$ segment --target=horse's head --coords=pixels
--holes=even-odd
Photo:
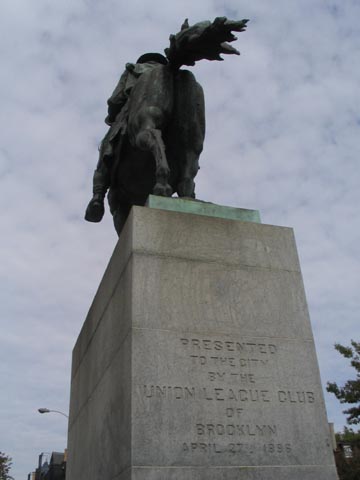
[[[213,22],[207,21],[199,22],[190,27],[187,18],[183,24],[180,31],[175,35],[170,35],[170,47],[165,49],[165,53],[171,65],[178,67],[182,65],[194,65],[196,61],[204,59],[213,60],[223,60],[220,54],[234,54],[239,55],[238,51],[228,43],[238,39],[231,31],[241,32],[245,30],[247,25],[248,20],[233,21],[229,20],[225,17],[217,17]]]

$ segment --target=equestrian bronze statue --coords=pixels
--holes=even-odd
[[[113,93],[108,101],[108,114],[105,121],[110,127],[99,148],[99,161],[93,177],[93,196],[86,210],[85,219],[91,222],[100,222],[104,213],[104,198],[108,190],[108,199],[116,230],[119,235],[132,205],[144,205],[149,194],[171,197],[175,192],[180,197],[195,198],[195,184],[194,180],[199,168],[199,157],[202,151],[205,132],[205,111],[203,90],[191,72],[180,67],[187,65],[191,66],[201,59],[222,60],[221,54],[240,54],[230,43],[237,39],[232,32],[241,32],[245,30],[248,20],[231,21],[224,17],[218,17],[213,22],[207,21],[189,26],[187,19],[183,24],[179,33],[170,36],[170,46],[165,51],[165,56],[158,53],[146,53],[139,58],[136,63],[128,63]]]

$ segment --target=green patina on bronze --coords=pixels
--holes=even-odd
[[[146,207],[157,209],[208,216],[240,221],[257,223],[261,223],[260,212],[256,210],[245,209],[219,205],[212,203],[186,198],[173,198],[150,195],[146,203]]]

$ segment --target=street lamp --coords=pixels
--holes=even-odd
[[[55,410],[51,410],[47,408],[40,408],[39,407],[38,412],[42,414],[47,413],[53,412],[56,413],[60,414],[66,417],[66,418],[70,418],[66,414],[60,411]]]

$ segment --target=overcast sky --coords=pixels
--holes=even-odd
[[[351,338],[359,340],[360,281],[359,256],[360,234],[359,216],[360,154],[360,2],[356,0],[151,0],[60,0],[0,0],[1,71],[0,76],[0,166],[1,228],[0,449],[13,457],[14,480],[22,480],[35,468],[38,454],[66,447],[66,418],[56,414],[38,415],[39,406],[68,412],[71,351],[117,239],[109,212],[101,224],[89,224],[82,219],[90,195],[92,174],[97,161],[97,147],[105,132],[106,102],[126,64],[147,51],[161,51],[168,46],[169,33],[176,33],[186,16],[191,23],[220,16],[251,19],[247,32],[240,34],[236,46],[243,55],[227,57],[224,62],[200,62],[193,70],[205,91],[207,114],[207,136],[197,183],[197,198],[221,204],[260,210],[263,223],[293,227],[295,231],[323,382],[329,380],[344,381],[353,374],[344,359],[334,351],[333,344],[338,341],[348,344]],[[335,397],[325,394],[329,419],[339,431],[345,423],[342,407]]]

